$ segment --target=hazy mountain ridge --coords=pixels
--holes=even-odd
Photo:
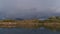
[[[18,9],[18,10],[16,9],[16,11],[15,10],[14,11],[12,10],[11,11],[13,11],[13,12],[9,12],[9,10],[4,10],[2,11],[2,10],[0,11],[0,18],[2,19],[2,18],[11,18],[11,19],[15,19],[15,18],[23,18],[23,19],[34,19],[34,18],[40,19],[40,18],[47,18],[51,16],[60,16],[60,13],[56,13],[50,10],[45,10],[45,11],[39,11],[36,8],[32,8],[32,9],[25,9],[23,10],[23,9]],[[5,12],[4,11],[5,11]],[[17,12],[16,12],[17,11]],[[6,13],[7,12],[7,13]]]

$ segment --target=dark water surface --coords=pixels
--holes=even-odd
[[[0,28],[0,34],[60,34],[60,31],[55,31],[55,32],[45,28],[43,28],[34,29],[30,28],[32,29],[24,28],[8,28],[10,29],[6,28]]]

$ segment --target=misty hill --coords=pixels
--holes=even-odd
[[[17,17],[17,20],[23,20],[20,18],[27,19],[35,19],[33,18],[41,19],[45,19],[51,16],[60,16],[60,13],[55,13],[55,12],[48,9],[49,10],[39,11],[35,8],[31,8],[33,9],[23,9],[25,10],[21,9],[16,10],[18,9],[14,10],[16,11],[11,10],[12,11],[14,12],[10,12],[10,10],[11,9],[7,10],[0,11],[0,18],[1,20],[3,16],[4,17],[12,19],[16,19]],[[9,17],[6,17],[7,16]]]
[[[15,20],[23,20],[25,19],[19,18],[15,18]]]

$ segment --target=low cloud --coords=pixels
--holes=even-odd
[[[38,18],[42,16],[49,16],[60,15],[59,12],[60,14],[60,10],[59,6],[60,6],[58,2],[58,0],[1,0],[1,2],[0,6],[1,4],[0,9],[0,15],[3,17],[16,18],[16,17],[19,18],[33,18],[37,17]]]

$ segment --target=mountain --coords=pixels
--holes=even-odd
[[[15,20],[23,20],[25,19],[19,18],[15,18]]]

